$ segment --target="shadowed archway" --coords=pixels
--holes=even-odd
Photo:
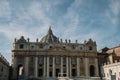
[[[24,72],[24,68],[22,64],[19,64],[17,70],[17,76],[18,80],[20,79],[18,78],[23,78]]]

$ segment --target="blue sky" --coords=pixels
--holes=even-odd
[[[10,63],[11,61],[11,55],[12,45],[15,37],[16,38],[20,38],[21,35],[25,36],[25,38],[30,38],[30,41],[35,41],[37,37],[39,40],[46,34],[49,27],[50,26],[51,26],[54,33],[57,37],[64,39],[71,39],[74,43],[76,39],[81,43],[90,38],[97,42],[98,50],[106,46],[110,48],[116,46],[120,45],[120,0],[0,0],[0,51],[3,55]]]

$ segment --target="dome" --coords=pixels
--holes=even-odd
[[[59,42],[59,40],[53,33],[51,29],[51,27],[50,27],[46,36],[43,37],[40,42],[43,43],[55,43]]]

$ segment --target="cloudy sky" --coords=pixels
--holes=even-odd
[[[12,46],[14,39],[15,38],[19,39],[22,34],[26,38],[30,37],[30,41],[35,41],[37,37],[39,40],[46,34],[49,27],[50,26],[57,37],[64,39],[71,39],[73,43],[77,39],[81,44],[84,40],[88,40],[90,38],[97,42],[98,50],[106,46],[110,48],[116,46],[120,45],[120,0],[0,0],[0,51],[3,55],[10,63],[11,61],[11,54]]]

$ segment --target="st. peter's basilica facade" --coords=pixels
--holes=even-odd
[[[91,39],[87,40],[89,41],[84,41],[84,43],[78,43],[77,39],[74,44],[73,42],[72,44],[71,40],[66,40],[64,41],[55,36],[52,31],[50,27],[47,33],[40,41],[37,38],[35,42],[30,42],[29,38],[27,39],[26,40],[22,35],[20,39],[15,39],[14,44],[13,42],[12,58],[13,76],[14,79],[24,78],[22,79],[32,78],[32,77],[44,80],[54,80],[58,77],[58,73],[65,73],[67,74],[62,76],[68,76],[71,78],[80,80],[81,79],[86,79],[99,80],[98,60],[97,55],[97,47],[96,42]]]

